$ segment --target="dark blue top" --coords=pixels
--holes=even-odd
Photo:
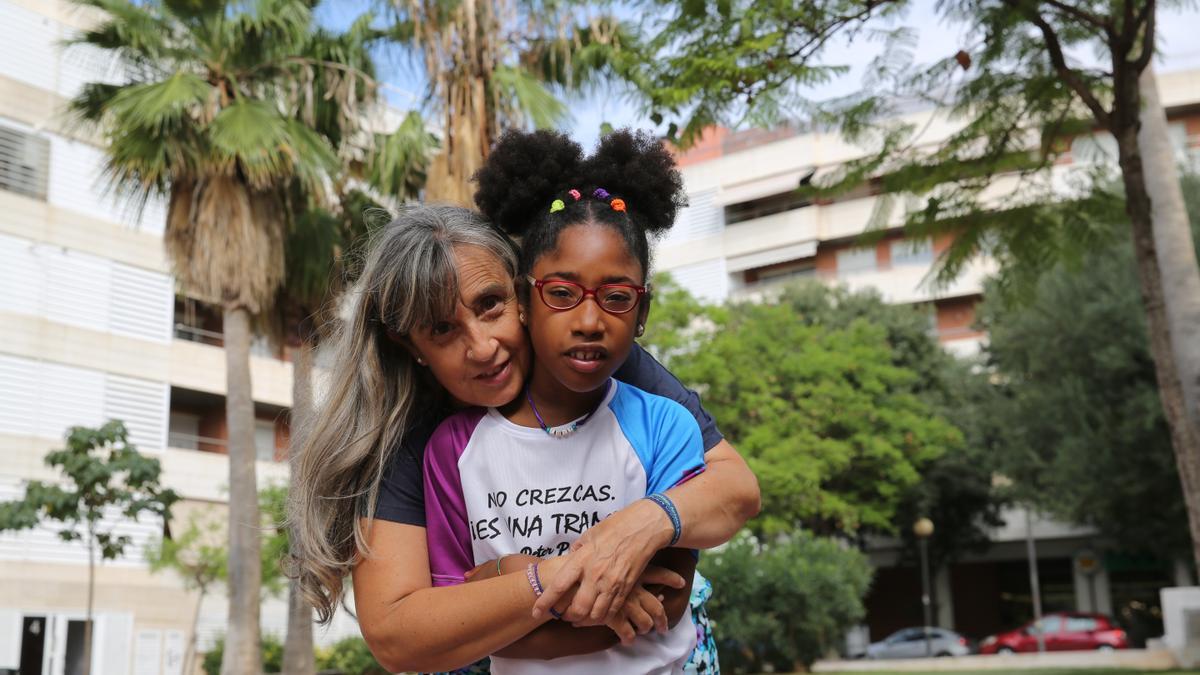
[[[393,452],[389,465],[385,470],[375,511],[376,518],[400,523],[426,527],[422,469],[424,450],[432,433],[443,420],[443,416],[430,415],[418,421],[404,436],[399,447]],[[614,375],[617,379],[645,391],[674,400],[684,406],[695,418],[700,427],[705,451],[718,444],[723,438],[712,417],[703,409],[698,395],[684,386],[647,352],[635,344],[624,364]]]

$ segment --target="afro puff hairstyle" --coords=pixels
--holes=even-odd
[[[561,133],[542,130],[531,132],[506,131],[474,178],[478,185],[474,200],[482,213],[509,235],[521,238],[520,275],[527,274],[540,256],[556,248],[559,234],[570,225],[593,223],[607,225],[618,232],[640,264],[645,275],[649,275],[649,236],[663,233],[672,226],[678,209],[686,205],[681,179],[672,156],[660,142],[645,132],[617,131],[602,138],[594,154],[585,158],[579,145]],[[561,199],[563,207],[551,213],[551,205]]]

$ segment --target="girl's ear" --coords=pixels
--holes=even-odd
[[[650,293],[646,293],[643,298],[637,310],[637,322],[635,332],[635,337],[642,337],[647,322],[651,304],[651,297]]]

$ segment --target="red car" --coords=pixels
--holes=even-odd
[[[1059,612],[1045,615],[1037,625],[1032,621],[1017,629],[986,638],[980,645],[979,654],[1003,654],[1019,652],[1036,652],[1038,648],[1038,632],[1043,634],[1047,651],[1124,649],[1128,647],[1127,634],[1105,615],[1068,612]]]

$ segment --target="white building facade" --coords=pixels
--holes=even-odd
[[[219,325],[212,326],[213,313],[189,300],[178,300],[161,239],[166,214],[162,201],[152,201],[139,213],[104,190],[102,148],[71,126],[64,112],[65,102],[88,81],[120,81],[120,68],[101,54],[81,48],[62,49],[60,43],[93,20],[89,14],[58,0],[0,0],[0,384],[0,501],[21,497],[25,480],[56,480],[42,460],[48,451],[63,446],[63,434],[71,425],[97,426],[112,418],[124,421],[138,450],[163,462],[165,484],[184,498],[175,510],[175,528],[181,527],[189,513],[210,510],[215,519],[224,521],[228,464],[224,449],[224,358]],[[0,671],[62,675],[79,672],[86,605],[87,553],[83,544],[60,542],[51,526],[30,531],[0,534]],[[99,565],[96,580],[96,619],[91,672],[99,675],[178,674],[197,599],[173,573],[150,574],[144,548],[162,534],[162,522],[124,522],[115,517],[111,523],[134,539],[124,558]],[[291,403],[291,365],[286,356],[258,344],[251,365],[262,485],[286,482],[287,466],[279,461],[287,447],[286,412]],[[200,644],[202,649],[223,631],[226,609],[220,588],[201,607]],[[286,628],[286,598],[263,603],[263,631],[282,638]],[[359,632],[349,615],[339,615],[330,631],[317,630],[318,644]]]

